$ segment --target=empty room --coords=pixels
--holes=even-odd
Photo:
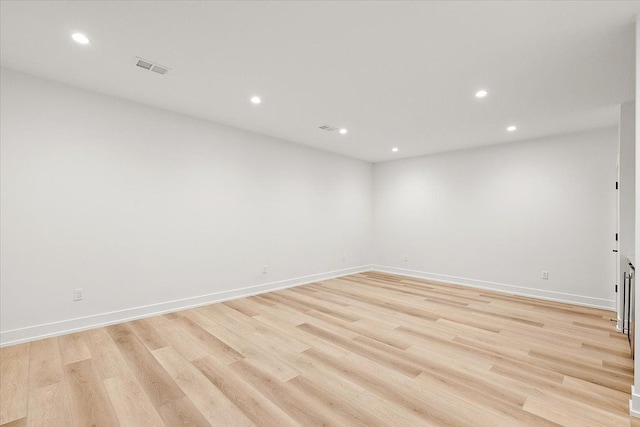
[[[640,1],[0,1],[0,426],[595,426],[640,426],[640,359],[635,360],[636,253],[640,253],[640,211],[636,173],[638,112],[635,104],[640,88]]]

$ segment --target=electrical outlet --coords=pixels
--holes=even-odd
[[[408,255],[404,255],[403,260],[404,262],[408,262]]]
[[[262,269],[262,273],[265,274],[267,274],[268,270],[268,268],[265,264]]]
[[[542,279],[544,280],[548,280],[549,272],[547,271],[542,271]]]
[[[74,301],[79,301],[83,300],[83,289],[81,288],[79,288],[74,290]]]

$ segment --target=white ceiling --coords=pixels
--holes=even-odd
[[[640,12],[640,1],[432,2],[366,1],[280,2],[96,1],[1,1],[0,50],[2,66],[101,92],[369,161],[379,161],[616,125],[618,104],[634,99],[634,16]],[[164,77],[133,66],[137,55],[173,69]],[[85,32],[93,42],[88,46],[78,46],[69,37],[75,31]],[[324,124],[349,128],[346,137],[317,129]],[[485,87],[490,94],[482,100],[475,99],[474,92]],[[256,93],[265,100],[257,107],[248,99]],[[510,134],[504,129],[514,123],[519,131]]]

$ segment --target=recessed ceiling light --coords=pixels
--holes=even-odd
[[[515,125],[511,125],[507,127],[507,131],[512,132],[518,129],[517,128]]]
[[[486,90],[482,89],[482,90],[477,91],[475,95],[478,98],[483,98],[487,96],[488,92]]]
[[[90,42],[89,38],[85,35],[81,33],[73,33],[72,36],[71,36],[74,41],[79,44],[86,45],[90,43]]]
[[[400,150],[396,147],[395,147],[393,148],[392,149],[393,152],[397,152]]]
[[[347,134],[348,133],[347,129],[343,128],[342,127],[339,131],[340,134],[343,135]]]
[[[262,101],[260,97],[258,96],[254,96],[251,98],[251,102],[254,104],[260,104]]]

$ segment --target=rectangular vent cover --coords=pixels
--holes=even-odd
[[[165,74],[168,72],[168,69],[155,65],[152,66],[151,71],[164,75]]]
[[[151,68],[153,64],[147,62],[142,60],[138,60],[136,64],[137,66],[148,70],[151,69]]]
[[[137,57],[135,64],[136,66],[146,70],[152,71],[159,74],[164,75],[168,73],[170,69],[168,67],[162,66],[147,60]]]

